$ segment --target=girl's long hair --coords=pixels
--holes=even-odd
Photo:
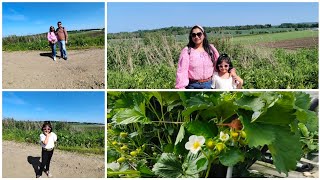
[[[188,48],[193,48],[195,47],[195,43],[192,40],[192,31],[197,28],[201,30],[204,36],[203,42],[203,46],[204,50],[208,53],[211,58],[212,62],[214,62],[214,56],[215,56],[207,38],[207,34],[206,33],[202,27],[198,25],[194,25],[190,31],[189,36],[189,41],[187,45]]]

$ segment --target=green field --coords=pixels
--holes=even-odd
[[[236,37],[231,40],[235,43],[240,43],[244,44],[248,43],[254,43],[269,42],[273,42],[285,40],[289,40],[301,38],[305,38],[310,37],[315,38],[316,42],[318,39],[318,31],[307,30],[305,31],[299,31],[287,32],[268,34],[256,35],[246,36]]]
[[[38,50],[44,50],[51,51],[47,38],[47,33],[43,33],[43,34],[32,35],[28,36],[13,36],[5,37],[2,39],[3,51],[15,51]],[[67,47],[67,49],[72,50],[82,49],[95,48],[104,48],[105,44],[105,33],[103,28],[102,30],[88,31],[82,31],[76,32],[78,31],[71,32],[68,34],[69,36]],[[59,50],[58,44],[57,46],[57,50]]]
[[[228,38],[223,38],[209,37],[209,42],[215,45],[219,52],[229,54],[233,62],[238,74],[244,81],[244,89],[318,89],[318,41],[314,42],[316,48],[301,48],[293,51],[291,50],[268,48],[259,48],[256,43],[268,42],[272,42],[297,38],[310,37],[314,37],[316,41],[318,31],[296,31],[280,33],[256,35]],[[181,49],[186,46],[187,41],[177,40],[176,36],[167,36],[160,33],[149,33],[143,38],[121,39],[108,40],[107,51],[107,87],[110,89],[173,89],[175,84],[176,69]]]
[[[57,134],[58,138],[57,144],[56,148],[62,150],[79,152],[84,153],[104,154],[104,141],[105,129],[104,125],[88,124],[78,123],[56,122],[52,122],[53,132]],[[39,144],[39,137],[41,133],[41,129],[43,122],[25,121],[17,121],[12,118],[4,118],[2,122],[2,136],[3,140],[7,140],[21,142],[25,142],[35,144]]]

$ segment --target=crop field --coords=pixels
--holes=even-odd
[[[11,36],[2,38],[2,43],[3,51],[15,51],[38,50],[49,50],[50,48],[47,38],[47,33],[43,33],[43,34],[24,36]],[[89,31],[81,32],[83,31],[77,32],[71,32],[67,35],[69,35],[68,44],[68,49],[73,50],[81,49],[96,48],[104,48],[105,42],[105,34],[104,30],[100,30],[98,31]],[[57,50],[59,50],[58,46],[57,45]]]
[[[317,44],[318,42],[318,31],[310,30],[306,30],[304,31],[300,31],[288,32],[278,33],[268,34],[256,35],[246,36],[236,37],[231,40],[235,43],[250,44],[254,43],[271,42],[276,42],[285,40],[289,40],[307,38],[311,38],[315,40],[314,44]]]
[[[57,144],[57,148],[61,150],[74,151],[83,153],[87,153],[104,154],[104,141],[105,129],[104,125],[99,125],[75,123],[59,122],[52,122],[53,132],[57,134],[58,138]],[[25,142],[35,144],[39,144],[42,124],[44,122],[22,121],[17,121],[12,118],[5,118],[2,122],[2,134],[3,140],[7,140],[21,142]]]
[[[313,153],[318,154],[319,147],[318,140],[319,117],[316,108],[310,108],[312,103],[310,94],[303,92],[274,92],[255,91],[247,92],[160,92],[156,91],[130,92],[109,91],[107,96],[108,114],[107,149],[107,177],[174,178],[208,178],[225,177],[231,166],[232,177],[254,177],[248,172],[248,168],[258,160],[265,158],[265,153],[269,150],[272,156],[273,164],[280,175],[281,171],[287,175],[291,171],[296,169],[297,162],[303,157],[311,157]],[[318,98],[318,94],[314,95]]]
[[[218,38],[213,36],[208,38],[210,43],[214,44],[220,53],[226,53],[230,56],[238,75],[244,80],[244,84],[243,88],[248,89],[318,89],[318,31],[310,30],[305,31],[296,31],[268,34],[233,37]],[[175,84],[176,70],[180,52],[187,43],[187,38],[177,40],[176,36],[169,36],[159,33],[148,33],[143,38],[117,39],[108,40],[107,49],[107,88],[112,89],[173,89]]]

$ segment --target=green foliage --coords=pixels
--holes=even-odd
[[[301,157],[302,152],[301,149],[301,145],[299,141],[300,136],[298,135],[294,135],[291,131],[290,133],[289,127],[279,127],[279,126],[274,128],[274,132],[276,136],[276,138],[274,142],[268,146],[273,158],[274,164],[279,173],[284,171],[288,176],[288,171],[291,169],[295,169],[296,167],[296,163]]]
[[[108,150],[109,163],[114,163],[121,156],[127,161],[119,163],[119,167],[125,167],[122,171],[135,170],[135,177],[163,177],[170,178],[183,177],[187,178],[196,177],[210,177],[211,172],[215,171],[212,165],[222,164],[226,166],[234,166],[235,170],[240,169],[244,170],[261,157],[260,149],[266,145],[271,152],[277,171],[286,173],[295,168],[297,160],[311,152],[316,151],[318,146],[318,117],[316,113],[308,110],[311,100],[310,95],[302,92],[170,92],[108,92]],[[210,148],[205,145],[201,146],[199,142],[194,143],[191,147],[196,148],[200,147],[195,154],[185,148],[185,144],[189,141],[191,135],[203,136],[206,141],[211,140]],[[118,116],[126,110],[139,111],[143,118],[139,119],[136,115]],[[108,177],[123,177],[120,170],[107,170]],[[235,118],[241,122],[242,127],[238,129],[231,125]],[[129,135],[122,138],[121,133],[126,133]],[[127,121],[131,116],[135,121]],[[234,175],[241,177],[241,173]],[[144,169],[138,170],[143,165]],[[121,123],[125,120],[129,123]],[[148,119],[147,123],[143,119]]]
[[[226,151],[226,152],[221,155],[219,159],[222,165],[223,164],[225,166],[233,166],[240,162],[244,160],[244,152],[241,152],[239,149],[235,148],[230,148],[230,149]]]
[[[159,177],[168,178],[178,178],[182,177],[183,173],[182,164],[174,154],[163,153],[156,164],[154,165],[153,170],[157,176],[158,175]]]
[[[26,36],[14,36],[4,37],[2,40],[3,46],[3,51],[17,51],[38,50],[42,50],[51,51],[47,38],[47,33],[43,33],[43,34],[32,35]],[[85,49],[94,47],[103,48],[105,44],[105,40],[104,29],[102,30],[95,31],[77,32],[69,33],[69,37],[67,47],[69,49]],[[57,50],[59,50],[59,46],[57,44]]]
[[[91,125],[82,125],[72,124],[65,122],[52,122],[52,124],[54,131],[57,135],[58,139],[56,148],[63,150],[80,152],[81,153],[87,153],[104,154],[104,147],[105,143],[104,136],[104,126],[98,126],[96,124],[93,128]],[[4,118],[2,122],[3,132],[2,136],[4,140],[10,140],[14,141],[31,143],[35,144],[39,144],[42,124],[42,122],[24,121],[17,121],[12,118]]]
[[[194,155],[190,152],[187,157],[183,163],[181,163],[177,157],[173,154],[163,153],[156,164],[154,166],[152,170],[154,171],[157,176],[164,178],[198,178],[199,176],[199,172],[205,170],[208,162],[207,162],[205,157],[200,154]]]
[[[187,129],[189,133],[196,135],[200,135],[206,137],[204,138],[208,138],[216,136],[218,134],[216,125],[215,124],[210,122],[197,121],[193,121],[188,123],[187,124]]]

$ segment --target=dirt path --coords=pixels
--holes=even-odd
[[[105,173],[104,156],[100,155],[85,155],[63,151],[55,150],[52,158],[50,166],[50,170],[54,178],[103,178]],[[35,167],[40,164],[41,158],[41,147],[36,145],[24,143],[18,143],[10,141],[2,141],[2,178],[35,178]],[[45,174],[41,176],[47,178]]]
[[[88,50],[68,50],[68,60],[66,61],[58,58],[55,63],[50,56],[49,58],[50,53],[43,51],[27,51],[3,52],[3,88],[6,89],[103,89],[105,86],[105,49],[90,49]],[[59,51],[57,55],[60,55]]]

